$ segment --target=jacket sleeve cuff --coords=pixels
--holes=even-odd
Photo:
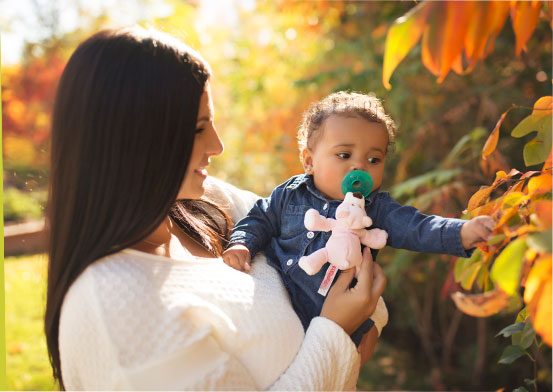
[[[237,244],[241,244],[247,247],[250,252],[252,258],[261,251],[260,247],[257,243],[255,236],[250,233],[243,231],[239,230],[232,233],[227,247]]]
[[[453,254],[460,257],[470,257],[474,249],[469,250],[465,250],[462,244],[460,232],[462,227],[467,220],[457,219],[452,218],[447,220],[447,223],[444,225],[442,233],[442,245],[443,249],[449,249],[453,250]]]

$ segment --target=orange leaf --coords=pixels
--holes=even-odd
[[[552,309],[551,277],[552,271],[552,259],[550,253],[539,258],[534,264],[525,282],[524,301],[527,305],[528,312],[533,324],[535,331],[540,335],[544,342],[551,346],[552,344],[552,329],[551,325]]]
[[[490,195],[493,191],[495,187],[483,187],[475,193],[473,194],[468,203],[468,205],[467,210],[470,211],[484,204],[488,199]]]
[[[437,49],[431,49],[431,45],[433,42],[435,36],[440,34],[436,32],[436,19],[438,19],[443,12],[443,5],[440,1],[435,3],[427,3],[434,5],[434,9],[430,10],[427,18],[428,22],[423,32],[422,41],[422,63],[430,72],[436,76],[438,76],[440,71],[438,59],[436,58],[435,51]]]
[[[505,119],[507,114],[510,111],[508,110],[502,114],[495,127],[485,143],[482,153],[482,158],[485,159],[495,150],[499,139],[499,131],[502,124]]]
[[[405,57],[412,48],[416,45],[420,38],[425,27],[426,17],[433,4],[424,2],[419,4],[402,17],[398,18],[390,28],[386,37],[382,81],[386,89],[392,89],[389,81],[394,71],[398,65]]]
[[[503,27],[509,12],[509,3],[498,1],[492,1],[488,2],[478,2],[471,18],[465,38],[465,52],[469,62],[469,66],[465,72],[471,71],[479,60],[484,58],[489,53],[489,49],[493,48],[493,42]]]
[[[494,46],[495,39],[502,29],[509,14],[510,6],[508,2],[504,1],[492,1],[488,3],[489,8],[488,19],[488,23],[490,27],[490,34],[487,40],[482,57],[486,57],[493,50]]]
[[[435,2],[435,8],[428,19],[428,27],[425,29],[423,37],[423,62],[429,70],[439,77],[437,81],[440,84],[445,78],[449,72],[453,64],[458,58],[462,51],[464,45],[465,35],[467,31],[470,19],[475,3],[471,1],[466,2],[452,1],[443,1],[441,2]]]
[[[504,226],[509,220],[517,214],[519,209],[517,205],[516,207],[512,207],[505,210],[505,211],[498,222],[497,221],[496,227],[502,227],[506,231],[505,234],[508,235],[508,230],[510,229],[506,226]]]
[[[548,229],[552,227],[552,223],[553,203],[551,200],[540,200],[535,202],[534,209],[537,216],[540,222],[544,227],[544,229]]]
[[[529,195],[537,195],[547,193],[552,191],[552,172],[546,172],[542,174],[531,178],[528,183],[528,191]]]
[[[451,296],[456,306],[464,313],[476,317],[487,317],[497,313],[506,307],[509,301],[507,295],[502,291],[496,288],[495,290],[480,294],[466,294],[459,292],[454,292]]]
[[[516,38],[516,46],[515,53],[518,57],[522,50],[526,50],[526,43],[532,35],[535,29],[537,24],[541,6],[541,2],[531,1],[533,2],[523,1],[518,1],[511,6],[511,15],[512,25]]]
[[[502,199],[503,198],[500,198],[496,200],[493,200],[483,205],[472,210],[470,210],[470,215],[473,217],[482,215],[486,215],[493,216],[497,211],[500,206]],[[464,211],[462,212],[465,213],[469,212],[468,209]]]
[[[464,45],[466,33],[471,20],[471,16],[476,3],[472,1],[463,2],[455,1],[447,1],[446,5],[447,9],[447,19],[445,22],[444,32],[445,34],[442,47],[442,55],[440,60],[441,64],[440,69],[440,75],[437,81],[439,84],[443,81],[449,72],[453,63],[461,54]]]

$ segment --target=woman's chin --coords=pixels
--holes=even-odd
[[[205,192],[204,182],[205,181],[201,180],[187,186],[183,190],[182,187],[176,199],[183,199],[194,200],[199,199],[203,196]]]

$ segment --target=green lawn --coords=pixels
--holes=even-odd
[[[43,330],[43,318],[45,299],[46,277],[46,255],[35,255],[33,256],[9,257],[5,258],[5,286],[6,318],[7,386],[8,390],[51,390],[56,389],[51,373]]]

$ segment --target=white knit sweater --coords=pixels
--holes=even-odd
[[[305,334],[276,271],[268,265],[262,255],[257,257],[249,274],[237,271],[224,264],[221,259],[209,259],[190,256],[185,260],[175,260],[128,249],[99,260],[87,268],[72,285],[65,298],[61,312],[59,342],[63,378],[67,390],[210,390],[214,389],[235,390],[269,389],[282,390],[338,390],[355,388],[360,362],[356,349],[350,338],[337,324],[323,317],[315,317]],[[229,208],[234,220],[242,217],[256,199],[255,195],[211,178],[211,196]]]

